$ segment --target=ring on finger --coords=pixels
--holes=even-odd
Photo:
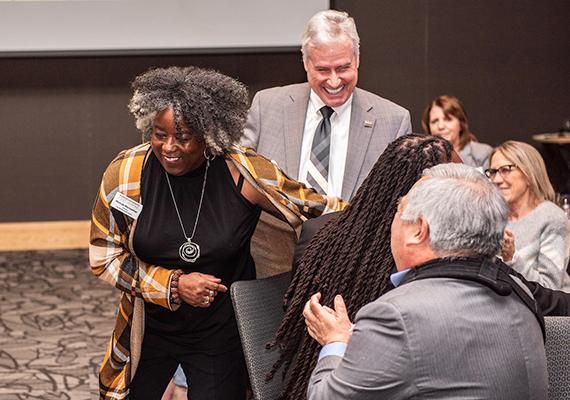
[[[205,304],[209,304],[210,300],[208,296],[205,296],[203,302]]]
[[[209,290],[209,295],[210,297],[214,297],[215,293],[213,290]]]

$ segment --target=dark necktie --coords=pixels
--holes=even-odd
[[[324,106],[319,110],[323,117],[317,127],[313,139],[307,178],[309,185],[322,194],[327,194],[328,190],[328,174],[330,154],[330,145],[331,127],[330,118],[334,111],[330,106]]]

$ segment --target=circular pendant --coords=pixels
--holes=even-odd
[[[200,254],[200,249],[199,245],[189,240],[183,243],[179,248],[179,255],[181,259],[187,262],[193,263],[199,258]]]

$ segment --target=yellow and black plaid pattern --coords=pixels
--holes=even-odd
[[[120,192],[140,203],[140,181],[143,166],[151,147],[148,142],[130,149],[123,151],[111,162],[104,174],[94,206],[92,216],[89,253],[92,272],[98,277],[121,290],[122,294],[114,330],[100,370],[99,379],[100,399],[109,400],[128,399],[130,383],[137,361],[134,356],[140,354],[140,346],[143,331],[134,328],[143,324],[136,318],[142,318],[142,314],[134,313],[137,298],[174,310],[177,306],[169,304],[169,285],[173,270],[144,263],[137,258],[132,248],[132,240],[137,222],[110,208],[110,204],[116,193]],[[237,148],[228,156],[248,181],[266,195],[294,228],[298,227],[304,219],[324,213],[343,209],[346,205],[342,200],[323,196],[288,177],[274,164],[250,149]]]

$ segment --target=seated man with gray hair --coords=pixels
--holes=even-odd
[[[319,361],[311,377],[308,392],[308,399],[406,399],[419,398],[546,399],[548,383],[543,334],[543,320],[530,293],[492,261],[499,251],[508,216],[508,208],[497,188],[475,169],[461,164],[441,164],[426,170],[423,176],[401,200],[392,224],[391,247],[398,272],[390,277],[396,288],[359,310],[354,325],[350,323],[342,297],[338,294],[334,300],[334,309],[321,305],[319,292],[312,296],[303,312],[309,334],[322,345]]]

